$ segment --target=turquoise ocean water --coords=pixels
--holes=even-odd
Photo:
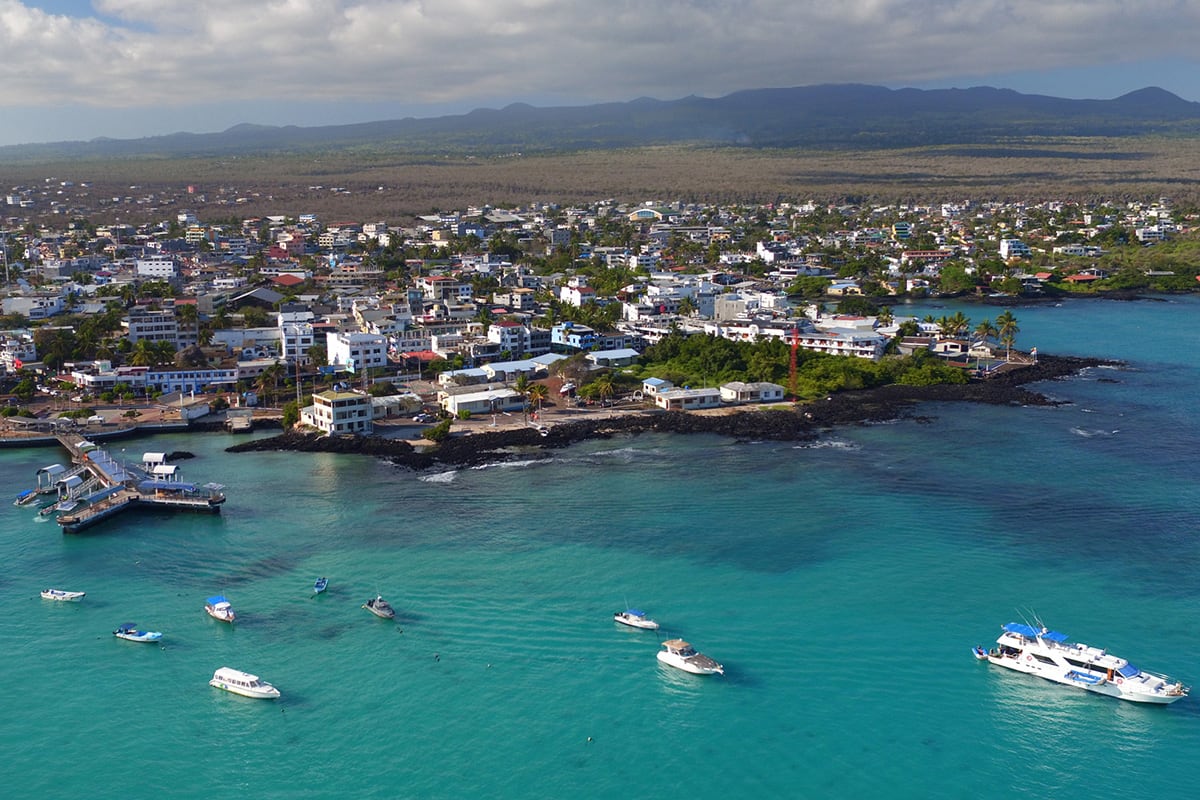
[[[1016,309],[1020,345],[1043,352],[1115,357],[1129,365],[1036,387],[1071,404],[1053,408],[926,405],[929,420],[839,429],[812,445],[655,436],[592,442],[509,465],[417,476],[367,457],[297,454],[226,454],[230,435],[161,436],[120,443],[128,452],[189,450],[185,478],[226,483],[230,499],[220,517],[130,514],[76,537],[5,502],[0,549],[4,796],[138,798],[663,797],[966,797],[989,791],[1015,796],[1194,797],[1200,789],[1200,693],[1169,708],[1145,708],[977,664],[969,647],[993,641],[1002,623],[1035,613],[1059,630],[1200,687],[1200,493],[1197,348],[1200,299],[1153,302],[1084,301]],[[726,665],[725,677],[698,678],[658,666],[658,641],[678,634]],[[277,702],[245,700],[207,686],[212,671],[223,664],[260,674],[284,692]],[[32,484],[35,469],[65,457],[53,448],[0,451],[0,477],[13,495]],[[665,625],[660,634],[617,627],[610,614],[628,604],[644,608]],[[109,632],[123,620],[165,632],[162,647],[118,641]],[[201,610],[206,595],[226,593],[241,615],[234,628],[212,620]],[[396,622],[378,621],[359,606],[378,591],[398,609]],[[37,591],[48,586],[87,591],[81,604],[42,602]],[[1001,310],[961,306],[975,322]],[[923,305],[912,313],[952,313],[960,307]],[[329,576],[329,592],[313,598],[312,581]]]

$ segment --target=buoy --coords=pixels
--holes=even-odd
[[[587,736],[587,742],[591,743],[593,740],[593,738],[589,736],[588,738]]]

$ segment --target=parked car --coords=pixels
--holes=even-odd
[[[436,422],[436,416],[422,412],[413,417],[414,422],[425,424]]]

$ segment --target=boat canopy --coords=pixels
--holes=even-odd
[[[118,627],[119,632],[127,633],[135,631],[136,627],[135,623],[129,622],[121,623]]]
[[[206,602],[208,605],[215,606],[222,603],[229,604],[229,602],[226,597],[219,595],[207,598]]]
[[[1125,678],[1132,678],[1136,677],[1140,674],[1140,670],[1130,662],[1121,667],[1116,671]]]
[[[58,480],[55,485],[58,486],[63,487],[69,491],[79,487],[84,481],[83,477],[76,474]]]
[[[1049,630],[1043,627],[1039,630],[1023,623],[1010,622],[1004,625],[1003,629],[1010,633],[1015,633],[1030,638],[1038,638],[1059,643],[1064,642],[1068,639],[1067,635],[1063,633]]]
[[[646,616],[645,612],[639,609],[631,608],[626,610],[626,614],[636,617],[642,617]]]

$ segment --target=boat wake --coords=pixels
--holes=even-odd
[[[1098,437],[1109,437],[1117,434],[1119,429],[1110,431],[1095,429],[1091,430],[1075,427],[1069,428],[1073,434],[1087,438]]]
[[[451,483],[456,479],[458,473],[457,469],[429,475],[418,476],[418,480],[423,482],[444,484]]]
[[[505,461],[486,463],[470,467],[473,470],[484,470],[496,468],[524,468],[539,465],[553,463],[555,459],[531,459],[512,461]]]
[[[861,444],[838,439],[824,439],[795,445],[793,449],[801,450],[812,449],[832,449],[850,451],[858,451],[863,449]]]

